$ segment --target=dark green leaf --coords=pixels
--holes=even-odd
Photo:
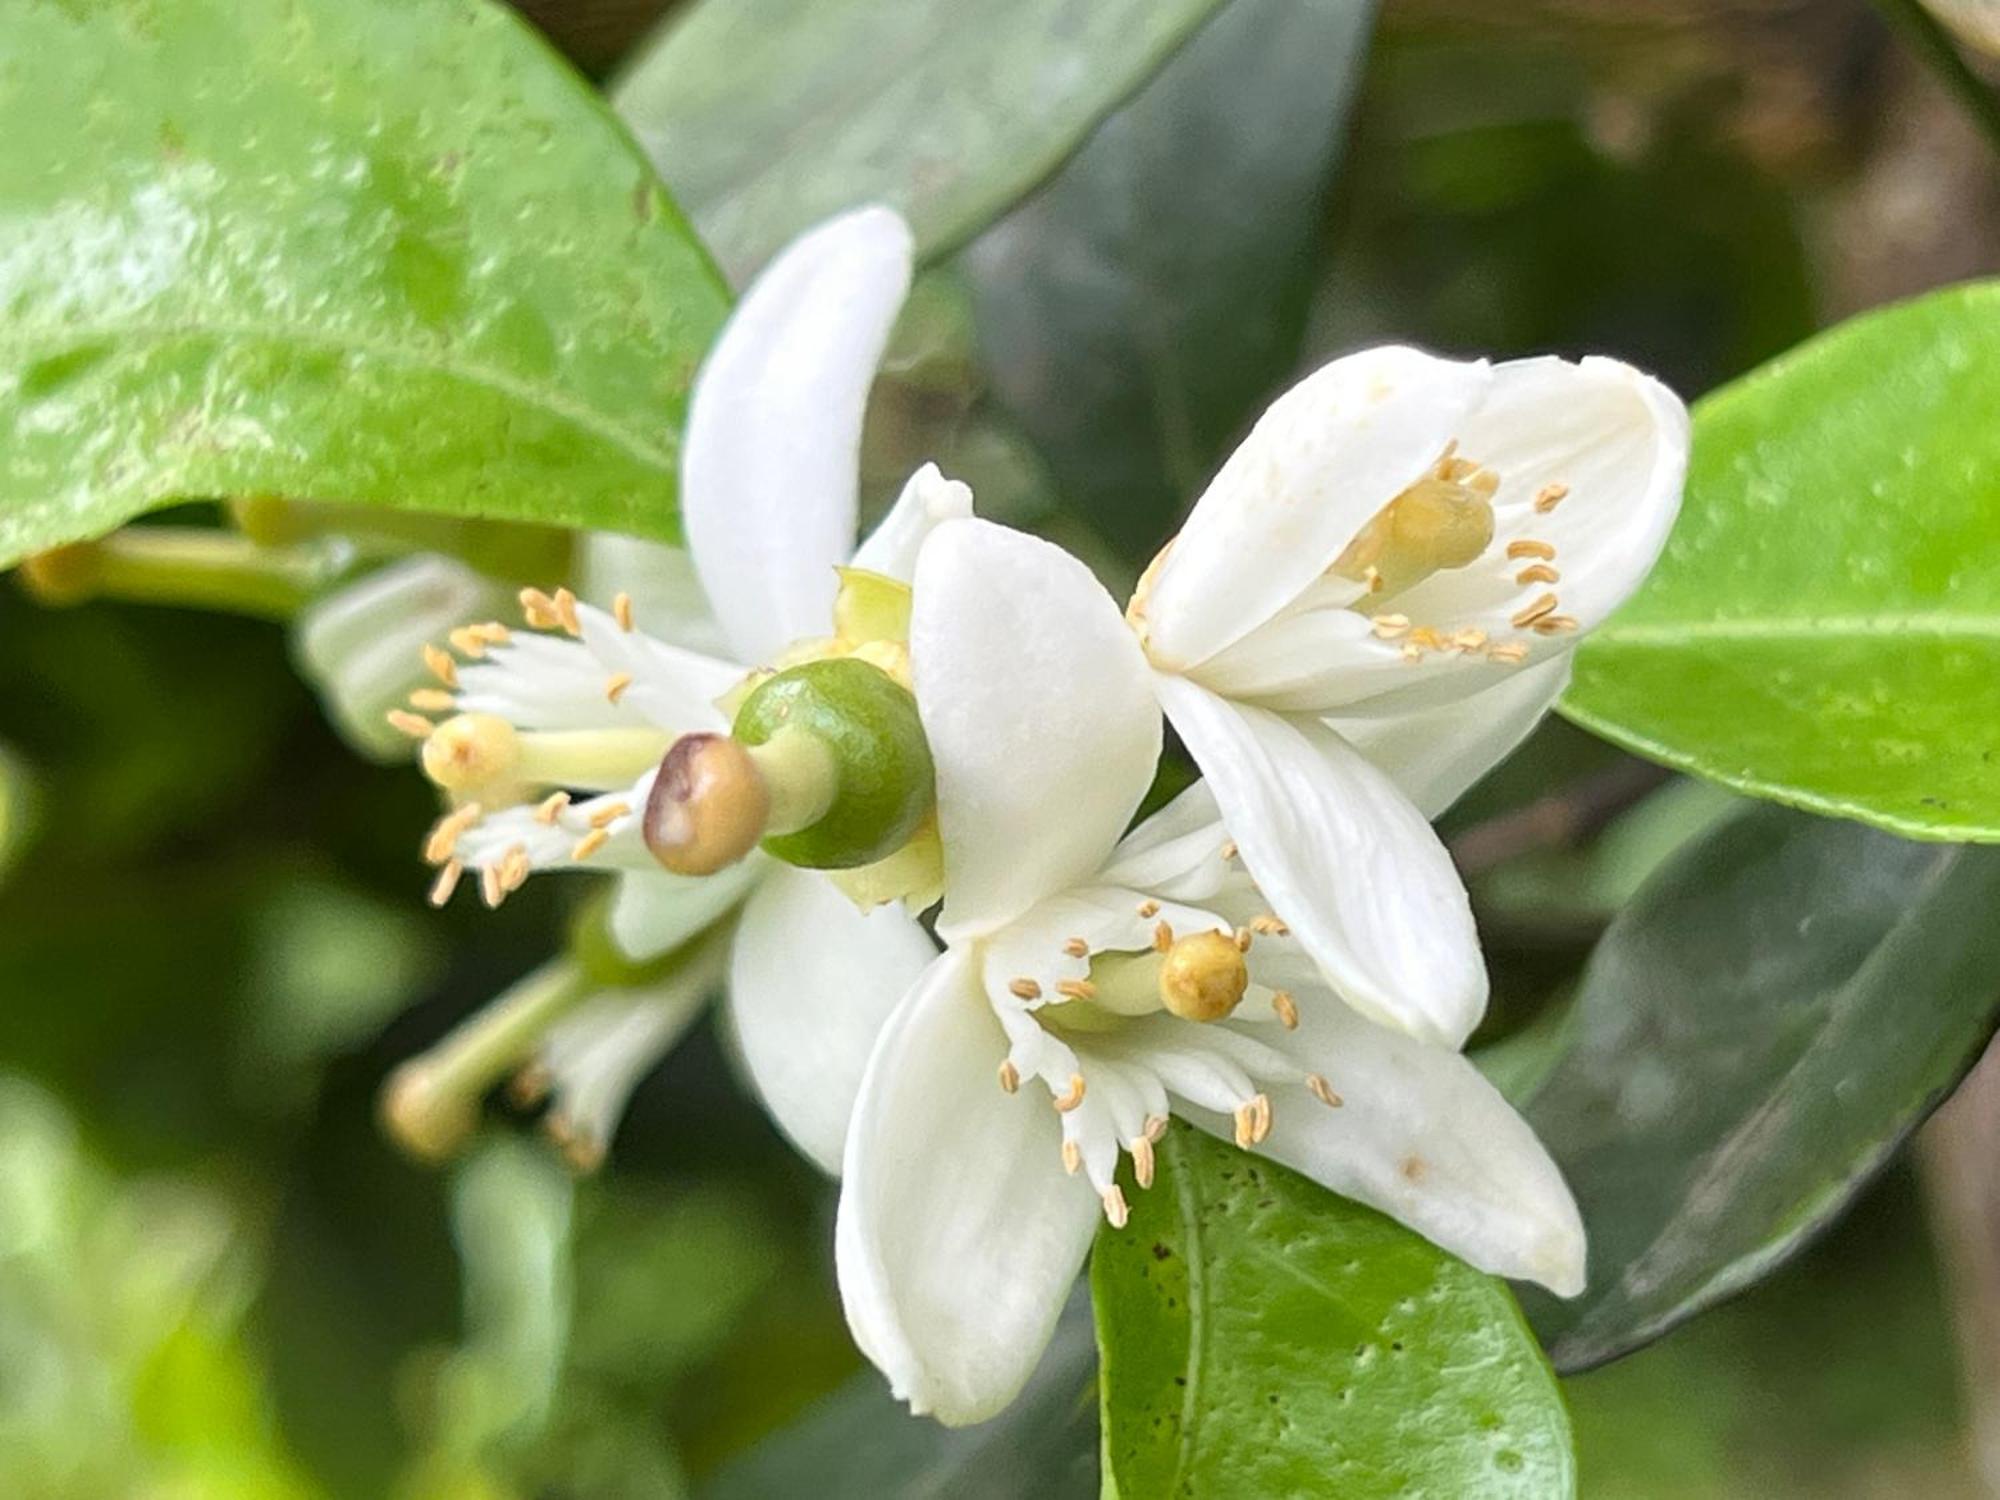
[[[1294,362],[1304,325],[1324,196],[1370,33],[1370,0],[1236,0],[1129,105],[1112,117],[1042,193],[979,241],[966,257],[995,389],[1046,455],[1065,493],[1118,544],[1133,550],[1158,544],[1252,412]]]
[[[1135,1196],[1129,1227],[1100,1233],[1091,1269],[1099,1332],[1105,1458],[1123,1500],[1285,1496],[1468,1496],[1555,1500],[1575,1491],[1569,1428],[1557,1386],[1504,1283],[1482,1275],[1373,1211],[1338,1198],[1295,1173],[1179,1127],[1160,1142],[1156,1184]]]
[[[890,1395],[882,1377],[872,1369],[862,1372],[798,1423],[723,1472],[702,1493],[702,1500],[770,1500],[774,1497],[811,1496],[818,1500],[1037,1500],[1094,1500],[1098,1494],[1097,1429],[1089,1393],[1095,1352],[1087,1307],[1080,1297],[1072,1302],[1028,1388],[1002,1416],[973,1428],[949,1429],[927,1418],[914,1417]]]
[[[2000,718],[2000,337],[2000,282],[1955,288],[1845,324],[1701,403],[1685,510],[1661,565],[1635,599],[1582,647],[1565,712],[1634,751],[1762,797],[1871,822],[1914,838],[2000,840],[2000,756],[1990,729]]]
[[[702,0],[669,27],[613,88],[616,103],[731,274],[744,279],[800,230],[837,211],[871,201],[894,205],[911,221],[924,259],[962,242],[1056,167],[1096,122],[1153,71],[1222,0],[1017,0],[1005,5],[954,0]]]
[[[1568,1051],[1533,1091],[1525,1112],[1577,1192],[1590,1238],[1589,1291],[1567,1304],[1529,1293],[1536,1325],[1562,1368],[1585,1368],[1631,1350],[1773,1269],[1840,1211],[1963,1072],[1991,1035],[2000,1001],[2000,851],[1907,842],[1849,823],[1813,819],[1776,808],[1752,808],[1704,835],[1668,862],[1609,929],[1593,957],[1567,1028]]]
[[[677,429],[694,367],[726,309],[721,283],[643,158],[590,93],[507,12],[472,0],[298,0],[246,6],[219,0],[13,5],[6,20],[10,65],[0,84],[0,488],[0,561],[105,530],[176,497],[275,493],[674,535]]]

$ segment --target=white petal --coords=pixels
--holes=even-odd
[[[715,702],[744,679],[744,668],[735,662],[713,658],[655,639],[644,630],[622,630],[610,614],[591,605],[578,608],[583,643],[599,663],[598,696],[607,696],[607,686],[615,675],[631,679],[618,698],[620,707],[636,712],[644,721],[676,733],[728,729],[728,721],[717,708]]]
[[[660,641],[717,658],[731,657],[731,648],[703,593],[692,558],[685,549],[611,533],[583,532],[578,537],[578,595],[597,604],[607,604],[621,591],[632,598],[638,627]]]
[[[1302,1086],[1272,1085],[1273,1130],[1258,1150],[1353,1199],[1376,1207],[1488,1273],[1536,1281],[1563,1296],[1575,1295],[1584,1285],[1584,1230],[1573,1198],[1557,1167],[1525,1122],[1463,1056],[1370,1023],[1321,990],[1296,996],[1301,1021],[1296,1033],[1261,1028],[1256,1037],[1325,1079],[1344,1103],[1331,1109]],[[1232,1120],[1187,1110],[1196,1123],[1227,1139],[1233,1132]]]
[[[679,876],[658,867],[634,869],[619,882],[608,917],[609,932],[619,949],[633,962],[644,962],[669,952],[722,917],[737,904],[760,878],[771,871],[772,861],[758,852],[708,877]]]
[[[1153,661],[1174,671],[1195,667],[1279,613],[1325,572],[1368,520],[1435,462],[1482,396],[1492,375],[1487,364],[1445,361],[1408,348],[1382,347],[1348,355],[1321,368],[1274,402],[1205,490],[1146,592],[1144,628]]]
[[[859,1083],[884,1021],[938,952],[922,928],[895,904],[862,913],[824,876],[778,863],[746,902],[732,949],[727,1016],[745,1066],[777,1123],[805,1154],[830,1173],[839,1172],[844,1142]]]
[[[778,255],[746,294],[704,364],[691,398],[683,460],[682,511],[690,548],[706,594],[741,661],[767,662],[793,639],[827,634],[836,581],[833,568],[848,561],[855,539],[860,440],[866,399],[911,276],[912,242],[908,228],[893,211],[875,206],[846,214],[810,231]]]
[[[1473,696],[1414,711],[1371,717],[1330,717],[1329,726],[1389,776],[1427,818],[1436,818],[1525,739],[1563,693],[1571,674],[1574,654],[1566,650],[1549,659],[1527,666]]]
[[[1040,1357],[1089,1246],[1101,1205],[1083,1181],[1066,1176],[1060,1165],[1061,1129],[1044,1096],[1004,1094],[994,1079],[1005,1038],[972,978],[972,955],[955,949],[936,960],[891,1017],[865,1075],[847,1147],[835,1242],[838,1278],[847,1318],[858,1344],[913,1409],[957,1426],[994,1416],[1020,1390]]]
[[[921,553],[914,586],[911,649],[916,696],[936,768],[938,809],[946,872],[946,896],[940,931],[949,939],[994,930],[1043,899],[1087,879],[1115,845],[1154,775],[1163,732],[1143,656],[1109,596],[1082,563],[1047,542],[986,522],[966,519],[937,527]]]
[[[973,494],[966,484],[946,478],[934,463],[926,463],[909,478],[893,507],[855,553],[851,566],[908,582],[914,573],[917,555],[925,539],[936,526],[949,520],[970,518],[973,514]]]
[[[1383,774],[1323,726],[1224,701],[1185,679],[1162,673],[1155,679],[1168,715],[1205,774],[1248,871],[1336,989],[1363,1013],[1422,1038],[1456,1047],[1472,1032],[1484,1010],[1487,983],[1466,893],[1442,845],[1424,818]]]

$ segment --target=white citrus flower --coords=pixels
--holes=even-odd
[[[781,1125],[816,1162],[835,1170],[866,1043],[897,991],[936,950],[900,904],[863,913],[825,877],[754,853],[708,876],[675,876],[661,867],[643,837],[647,803],[667,748],[687,732],[729,732],[722,706],[757,671],[792,660],[851,653],[906,678],[899,618],[874,633],[835,608],[885,596],[894,616],[922,537],[938,521],[971,513],[970,492],[926,465],[870,538],[855,548],[860,437],[866,396],[911,276],[911,235],[893,211],[871,207],[828,221],[783,251],[745,296],[699,373],[686,426],[681,500],[688,554],[619,538],[591,538],[584,563],[585,587],[604,590],[608,609],[581,602],[569,590],[522,595],[532,631],[474,624],[451,633],[456,654],[427,648],[439,684],[415,696],[412,710],[454,715],[437,724],[408,709],[397,718],[422,739],[425,768],[457,801],[428,839],[441,902],[470,871],[492,905],[538,870],[585,867],[619,872],[609,930],[628,958],[642,962],[669,952],[734,910],[739,913],[728,970],[729,1020],[749,1072]],[[670,1043],[678,1028],[605,1023],[593,1036],[640,1038],[648,1062]],[[563,1127],[581,1133],[608,1128],[596,1111]]]
[[[911,644],[918,699],[934,757],[947,880],[939,933],[948,941],[883,1027],[863,1080],[846,1148],[836,1247],[842,1299],[856,1340],[913,1408],[955,1424],[983,1420],[1007,1404],[1034,1367],[1102,1215],[1122,1227],[1127,1207],[1114,1175],[1124,1153],[1142,1187],[1151,1181],[1153,1144],[1175,1113],[1387,1212],[1487,1271],[1538,1280],[1567,1295],[1582,1287],[1584,1235],[1567,1187],[1527,1126],[1459,1054],[1365,1020],[1324,987],[1308,954],[1266,907],[1199,785],[1120,840],[1153,775],[1161,731],[1146,661],[1109,597],[1081,565],[1049,544],[979,521],[958,521],[934,531],[919,562]]]
[[[1344,999],[1371,1018],[1444,1045],[1461,1045],[1483,1013],[1488,987],[1465,894],[1427,821],[1515,746],[1563,690],[1574,644],[1630,594],[1657,558],[1679,507],[1689,438],[1685,407],[1658,382],[1614,360],[1535,358],[1490,367],[1387,346],[1332,361],[1275,402],[1209,485],[1178,535],[1150,566],[1128,609],[1166,713],[1207,779],[1248,867]]]

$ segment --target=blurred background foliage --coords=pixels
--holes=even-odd
[[[8,589],[0,601],[0,1190],[0,1476],[24,1500],[138,1496],[684,1496],[857,1369],[830,1287],[831,1194],[747,1102],[706,1029],[641,1086],[604,1173],[573,1181],[523,1118],[498,1118],[472,1156],[443,1173],[408,1165],[376,1129],[373,1096],[386,1071],[539,961],[558,937],[570,891],[536,881],[496,921],[469,906],[429,913],[413,845],[432,804],[416,775],[364,763],[335,741],[268,624],[122,605],[46,612]],[[1251,414],[1299,363],[1382,337],[1496,355],[1595,348],[1656,369],[1684,393],[1703,392],[1845,313],[2000,264],[2000,175],[1948,97],[1859,0],[1386,0],[1370,38],[1355,6],[1235,0],[1035,195],[923,278],[876,394],[865,472],[876,503],[923,457],[972,482],[986,512],[1064,539],[1113,579],[1134,575]],[[1567,1381],[1591,1497],[1975,1495],[1946,1307],[1915,1173],[1897,1168],[1818,1246],[1765,1285],[1626,1361]],[[1622,764],[1615,752],[1556,722],[1453,815],[1494,959],[1497,1035],[1527,1026],[1569,987],[1610,910],[1728,798],[1674,786],[1615,821],[1523,850],[1489,846],[1495,818]],[[608,76],[661,14],[649,0],[524,0],[521,9],[589,74]]]

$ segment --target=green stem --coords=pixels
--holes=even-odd
[[[2000,97],[1968,62],[1948,29],[1918,0],[1875,0],[1876,6],[1909,47],[1935,73],[1996,152],[2000,152]]]
[[[21,579],[32,592],[49,604],[76,604],[99,598],[242,614],[267,619],[285,621],[336,581],[352,562],[352,549],[333,541],[267,547],[228,531],[200,527],[138,526],[30,559],[21,567]]]

